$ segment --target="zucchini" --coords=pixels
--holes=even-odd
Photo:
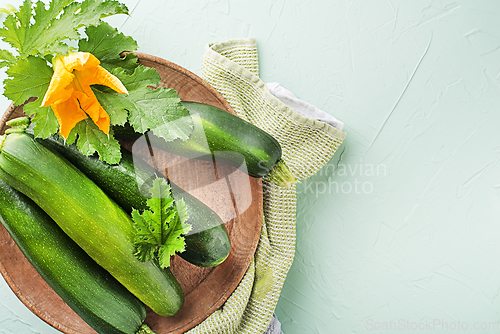
[[[230,253],[230,240],[223,222],[217,214],[203,203],[180,188],[145,162],[133,157],[131,152],[121,147],[122,159],[118,165],[110,165],[98,159],[97,155],[87,156],[80,152],[75,145],[66,145],[61,138],[57,138],[53,136],[44,140],[51,148],[57,151],[93,181],[129,214],[135,209],[142,211],[147,209],[147,198],[145,194],[149,194],[155,177],[163,177],[170,183],[174,200],[183,200],[186,206],[188,217],[187,223],[191,224],[192,228],[191,232],[185,236],[186,250],[178,255],[185,260],[199,267],[213,267],[223,262]],[[25,130],[31,133],[31,128]]]
[[[0,177],[9,185],[28,196],[39,206],[92,258],[145,304],[158,314],[164,316],[174,315],[183,306],[184,296],[180,286],[170,270],[162,270],[153,261],[141,262],[134,256],[133,242],[135,231],[131,217],[104,193],[99,187],[65,159],[57,153],[44,146],[42,142],[25,133],[11,133],[4,138],[0,147]]]
[[[259,178],[267,175],[271,170],[278,175],[274,178],[284,185],[295,182],[296,180],[281,159],[282,152],[280,144],[269,134],[252,124],[232,114],[214,106],[200,103],[182,101],[183,105],[193,114],[198,114],[200,122],[195,122],[195,128],[189,139],[184,141],[179,139],[168,142],[149,133],[148,136],[152,146],[177,155],[211,161],[215,157],[216,161],[224,161],[238,167],[244,166],[243,170],[253,177]],[[113,126],[115,138],[131,140],[137,140],[142,134],[136,133],[130,124],[123,126]]]
[[[91,327],[99,333],[120,333],[133,334],[138,332],[145,333],[153,333],[143,322],[146,316],[146,310],[143,304],[105,270],[94,261],[72,240],[61,230],[53,220],[30,199],[12,188],[0,179],[0,220],[17,245],[29,261],[41,276],[58,295]]]

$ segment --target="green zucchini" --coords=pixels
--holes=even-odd
[[[279,173],[278,178],[283,179],[284,184],[296,182],[295,178],[289,171],[281,160],[282,151],[279,143],[271,135],[252,124],[234,115],[214,106],[200,103],[183,101],[183,105],[189,110],[192,115],[198,114],[200,122],[195,122],[195,128],[189,139],[184,141],[179,139],[169,142],[155,136],[150,132],[148,136],[152,146],[184,157],[211,160],[215,158],[216,162],[221,161],[227,162],[246,171],[250,176],[258,178],[265,176],[277,166],[275,173]],[[143,135],[137,132],[127,123],[125,126],[113,126],[115,138],[133,140]]]
[[[4,182],[0,180],[0,220],[17,245],[29,261],[41,276],[64,301],[90,326],[99,333],[120,333],[133,334],[138,332],[145,333],[152,333],[143,322],[146,316],[146,310],[143,304],[105,270],[94,261],[72,240],[61,230],[53,220],[30,199],[9,186]]]
[[[169,270],[162,270],[153,261],[141,262],[135,258],[133,242],[135,231],[131,217],[113,201],[93,182],[80,171],[57,153],[44,146],[42,142],[25,133],[11,133],[2,140],[0,156],[0,177],[9,185],[28,196],[52,218],[61,228],[68,235],[92,258],[139,299],[156,313],[163,316],[171,316],[178,312],[185,300],[180,285]]]
[[[133,157],[131,152],[121,147],[122,158],[119,164],[111,165],[99,160],[98,156],[84,156],[75,145],[66,145],[62,139],[53,136],[43,141],[53,149],[57,151],[93,181],[109,196],[126,211],[130,214],[134,208],[140,211],[147,210],[147,195],[150,191],[155,177],[165,177],[145,162]],[[175,200],[183,200],[186,205],[188,218],[186,222],[192,226],[191,232],[185,236],[186,250],[178,255],[185,260],[200,267],[214,267],[223,262],[229,254],[231,246],[227,231],[221,219],[214,211],[167,179],[171,186],[173,195]],[[26,130],[31,133],[31,128]]]

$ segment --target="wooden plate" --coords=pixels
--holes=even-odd
[[[222,305],[232,293],[241,280],[254,254],[259,238],[262,219],[262,185],[260,179],[249,178],[245,173],[228,166],[217,166],[214,180],[214,164],[203,161],[190,161],[162,152],[155,155],[157,162],[169,164],[168,174],[174,182],[201,200],[219,214],[226,224],[231,239],[232,247],[229,257],[220,265],[214,268],[198,268],[175,256],[172,261],[172,271],[180,283],[185,295],[185,304],[179,313],[172,317],[161,317],[149,310],[145,321],[156,333],[182,333],[197,325]],[[15,244],[4,227],[0,223],[0,271],[11,288],[21,301],[34,313],[53,327],[65,333],[95,333],[86,323],[71,310],[37,273]],[[218,92],[200,78],[183,68],[163,59],[137,52],[140,62],[146,66],[156,68],[162,78],[162,85],[177,90],[182,100],[206,103],[234,113],[231,107]],[[0,121],[0,134],[6,130],[5,121],[23,115],[22,107],[10,106]]]

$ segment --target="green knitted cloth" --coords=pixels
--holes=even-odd
[[[210,44],[206,47],[202,68],[202,78],[218,90],[239,116],[269,133],[279,141],[283,151],[282,158],[293,173],[299,179],[306,179],[314,174],[329,161],[344,139],[346,133],[324,123],[301,115],[288,107],[270,93],[265,84],[259,77],[257,45],[255,39],[249,38]],[[259,243],[254,258],[240,284],[221,308],[213,313],[203,322],[188,332],[192,334],[223,333],[242,333],[257,334],[265,331],[271,319],[287,274],[293,261],[295,248],[296,198],[296,187],[282,188],[264,177],[263,184],[264,216]]]

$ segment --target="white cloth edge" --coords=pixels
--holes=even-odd
[[[282,330],[281,329],[281,324],[277,318],[276,314],[273,314],[271,321],[269,325],[269,326],[264,333],[265,334],[284,334]]]
[[[266,84],[256,75],[250,71],[222,55],[216,50],[222,49],[234,44],[243,43],[252,43],[256,45],[256,40],[252,36],[251,38],[237,39],[227,41],[208,44],[206,45],[204,57],[206,57],[227,67],[228,69],[237,73],[251,82],[261,89],[265,97],[272,103],[282,112],[301,123],[306,124],[315,128],[322,130],[338,139],[343,140],[346,136],[345,132],[334,127],[327,123],[318,120],[314,118],[306,117],[286,105],[270,92]]]
[[[271,94],[277,98],[283,103],[300,114],[306,117],[312,118],[326,123],[342,131],[344,124],[340,121],[334,117],[327,113],[321,110],[315,106],[297,98],[293,93],[282,86],[277,82],[266,83],[266,85]]]

